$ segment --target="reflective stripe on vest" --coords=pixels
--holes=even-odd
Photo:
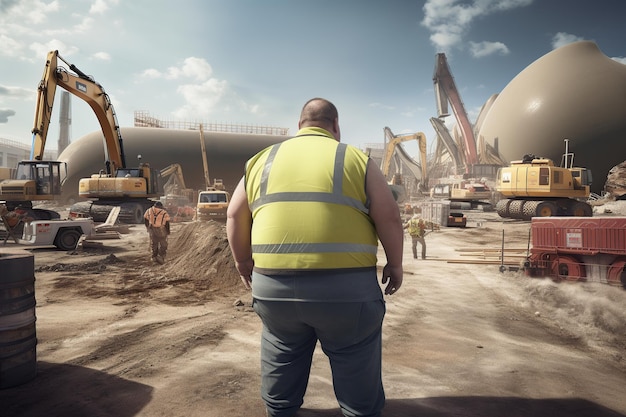
[[[367,168],[367,157],[346,144],[339,143],[327,135],[304,134],[299,138],[290,139],[308,141],[300,147],[293,142],[278,143],[252,158],[246,166],[246,186],[249,203],[253,216],[252,249],[255,267],[268,270],[281,271],[297,270],[358,268],[375,266],[378,243],[376,233],[366,205],[365,184],[364,178]],[[307,182],[307,171],[297,171],[292,180],[306,182],[302,191],[289,180],[288,161],[300,161],[290,159],[291,152],[301,152],[301,149],[309,149],[311,159],[302,163],[311,167],[310,161],[320,160],[319,173],[328,172],[329,182]],[[271,169],[279,158],[281,165],[274,170]],[[323,222],[324,226],[316,228],[316,222]]]
[[[165,226],[166,220],[165,222],[165,217],[167,213],[166,210],[160,209],[158,209],[158,211],[153,207],[152,206],[149,210],[149,215],[148,219],[150,224],[151,225],[155,227],[161,227]],[[161,216],[160,222],[159,220],[159,216]]]
[[[333,193],[290,192],[276,193],[267,195],[267,185],[270,170],[281,143],[272,146],[267,159],[262,174],[260,186],[260,197],[250,205],[252,211],[262,205],[274,202],[304,202],[304,201],[340,204],[352,207],[368,215],[369,211],[362,202],[346,196],[342,193],[344,161],[347,147],[345,143],[339,143],[335,157],[333,179]]]

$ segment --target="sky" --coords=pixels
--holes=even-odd
[[[396,134],[424,132],[431,152],[436,136],[428,119],[438,116],[432,80],[436,54],[444,52],[470,119],[474,123],[482,105],[534,61],[558,47],[579,40],[593,40],[604,54],[626,65],[626,0],[573,1],[569,0],[211,0],[0,0],[0,138],[31,144],[37,89],[49,50],[58,50],[60,56],[99,82],[110,97],[121,127],[133,127],[134,111],[144,111],[162,120],[233,123],[289,128],[289,135],[295,135],[301,106],[310,98],[321,97],[331,100],[338,108],[343,141],[362,148],[384,140],[383,128],[387,126]],[[95,115],[86,102],[72,95],[71,141],[101,129]],[[57,93],[46,149],[56,149],[59,135],[60,87]],[[451,127],[455,122],[451,117],[445,122]]]

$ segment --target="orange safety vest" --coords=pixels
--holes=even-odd
[[[170,217],[166,210],[159,208],[155,207],[151,207],[145,212],[144,218],[148,220],[150,226],[155,227],[165,227],[166,223],[170,221]]]

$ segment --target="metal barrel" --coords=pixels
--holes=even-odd
[[[20,250],[13,253],[0,253],[0,390],[25,383],[33,379],[37,374],[36,351],[37,340],[36,333],[34,255],[25,251]]]

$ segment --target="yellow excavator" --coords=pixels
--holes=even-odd
[[[112,208],[119,205],[120,209],[118,218],[120,222],[135,224],[143,223],[143,214],[154,202],[152,198],[162,196],[161,176],[158,170],[151,168],[149,164],[140,162],[139,167],[127,167],[122,138],[115,111],[108,95],[100,84],[73,65],[69,65],[70,72],[62,67],[57,67],[57,59],[67,62],[60,57],[57,51],[51,51],[48,55],[47,71],[49,75],[43,80],[41,89],[46,91],[44,107],[51,111],[51,104],[45,103],[52,103],[57,84],[88,103],[94,112],[100,124],[104,139],[104,168],[97,173],[79,181],[79,196],[90,200],[77,202],[70,207],[70,218],[91,217],[96,222],[105,222]],[[140,154],[137,159],[142,160]]]
[[[163,186],[164,195],[160,199],[163,203],[173,222],[192,220],[195,214],[195,202],[196,194],[195,189],[187,188],[184,178],[182,167],[179,163],[174,163],[161,170],[160,175],[165,182]]]
[[[181,203],[190,204],[194,202],[195,196],[194,190],[186,187],[182,167],[180,164],[176,163],[168,166],[160,171],[160,176],[166,181],[163,185],[164,196],[167,201],[170,198],[176,202]]]
[[[38,95],[34,121],[31,154],[29,160],[20,161],[15,169],[11,169],[11,177],[0,182],[0,201],[3,201],[9,211],[20,209],[27,216],[35,219],[46,220],[60,218],[59,214],[53,211],[40,208],[33,208],[33,201],[51,201],[61,194],[61,185],[67,172],[65,164],[59,161],[43,160],[44,152],[54,101],[56,86],[59,85],[71,93],[77,95],[79,86],[73,83],[63,76],[64,69],[57,67],[57,59],[62,59],[58,54],[58,50],[48,53],[42,78],[38,86]]]
[[[64,162],[43,160],[45,146],[53,108],[55,94],[58,86],[88,103],[94,112],[100,124],[104,136],[105,168],[90,178],[82,180],[79,186],[79,196],[98,200],[94,201],[76,203],[70,210],[70,217],[91,217],[96,221],[105,221],[112,207],[121,206],[119,220],[134,223],[143,223],[143,213],[153,202],[148,198],[157,197],[161,194],[159,171],[150,168],[148,164],[142,164],[137,168],[126,167],[122,138],[118,124],[116,114],[108,96],[100,84],[61,57],[58,50],[48,52],[42,79],[39,84],[34,126],[32,130],[33,140],[30,160],[20,162],[17,167],[14,178],[0,182],[0,199],[10,211],[17,208],[27,211],[27,216],[42,220],[59,218],[59,214],[50,210],[32,208],[32,201],[53,200],[61,194],[61,187],[66,175],[67,169]],[[66,64],[67,68],[59,65],[59,60]]]
[[[400,171],[401,162],[396,160],[396,172],[390,176],[390,172],[391,162],[394,156],[401,155],[402,159],[418,180],[418,190],[424,192],[427,190],[428,178],[427,179],[426,148],[426,136],[421,132],[403,135],[394,135],[389,127],[385,127],[384,132],[386,139],[386,145],[381,165],[381,170],[389,182],[393,195],[397,202],[405,201],[407,192],[404,183],[403,177]],[[418,143],[420,154],[420,163],[418,164],[406,154],[400,144],[415,139]]]

